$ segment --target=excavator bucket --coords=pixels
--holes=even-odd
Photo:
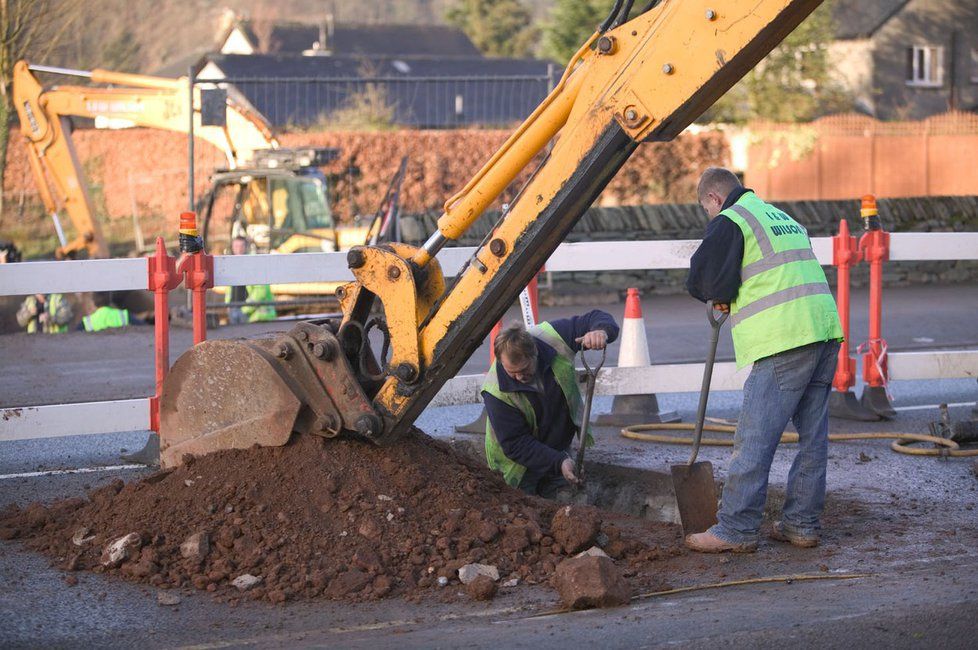
[[[171,370],[164,384],[160,399],[161,466],[170,467],[180,464],[184,454],[200,455],[221,449],[284,445],[288,440],[302,404],[260,349],[244,342],[216,340],[202,343],[180,357]]]
[[[296,325],[289,333],[252,340],[216,340],[203,342],[182,355],[176,362],[164,382],[160,399],[160,462],[164,469],[182,464],[185,455],[197,456],[225,449],[245,449],[254,446],[279,446],[287,443],[293,431],[332,437],[347,429],[369,439],[381,435],[383,422],[376,414],[332,331],[328,327],[307,322]]]

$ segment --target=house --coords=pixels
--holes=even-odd
[[[481,57],[481,53],[461,29],[442,25],[376,24],[347,24],[335,25],[331,15],[326,20],[315,23],[305,23],[247,20],[236,20],[219,39],[219,52],[225,54],[294,54],[334,56],[375,56],[408,57],[418,56],[457,57]]]
[[[832,62],[854,99],[857,110],[882,120],[919,119],[951,110],[978,111],[978,0],[838,0],[833,8],[837,36],[829,51]]]
[[[204,81],[225,80],[275,127],[300,127],[329,124],[342,112],[374,112],[383,124],[420,128],[447,128],[463,126],[504,126],[522,121],[546,96],[560,71],[553,64],[543,60],[470,57],[309,56],[290,54],[208,54],[197,79]]]

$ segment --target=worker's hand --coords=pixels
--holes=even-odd
[[[563,478],[572,484],[576,485],[580,483],[580,479],[574,474],[574,461],[570,458],[565,458],[561,465],[561,471]]]
[[[581,344],[582,349],[604,349],[607,344],[608,334],[603,330],[594,330],[575,340]]]
[[[715,311],[719,311],[725,313],[729,313],[729,308],[730,310],[729,304],[715,303],[713,307]]]
[[[46,313],[41,313],[38,317],[39,322],[43,324],[47,323],[48,318],[48,314]]]

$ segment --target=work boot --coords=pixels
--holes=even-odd
[[[704,553],[720,553],[724,552],[745,553],[751,553],[756,551],[757,547],[757,543],[744,543],[742,544],[727,542],[719,538],[712,533],[708,531],[702,533],[690,534],[685,537],[685,545],[692,550]]]
[[[785,528],[782,521],[775,522],[769,535],[770,538],[777,541],[790,543],[792,545],[801,548],[813,548],[819,545],[819,537],[813,534],[809,535],[796,533]]]

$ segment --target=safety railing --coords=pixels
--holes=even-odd
[[[0,408],[0,441],[151,429],[152,397],[126,400]],[[0,265],[0,295],[26,295],[37,293],[153,289],[150,258],[81,261],[37,262]],[[689,258],[699,245],[699,240],[568,243],[560,245],[546,264],[549,272],[680,269],[689,267]],[[213,256],[213,285],[218,286],[253,284],[283,284],[316,281],[340,281],[353,279],[346,265],[345,252],[281,255]],[[699,391],[702,376],[702,363],[654,365],[642,368],[609,368],[601,372],[595,393],[609,395]],[[889,380],[978,377],[978,350],[937,350],[888,354]],[[978,260],[978,233],[892,233],[889,242],[889,261]],[[451,379],[431,404],[435,406],[478,402],[482,375],[464,375]],[[717,363],[714,369],[713,390],[739,390],[743,384],[747,370],[737,371],[734,363]],[[463,247],[444,249],[438,256],[446,276],[456,275],[476,248]],[[821,265],[833,264],[833,238],[813,238],[813,248]]]

